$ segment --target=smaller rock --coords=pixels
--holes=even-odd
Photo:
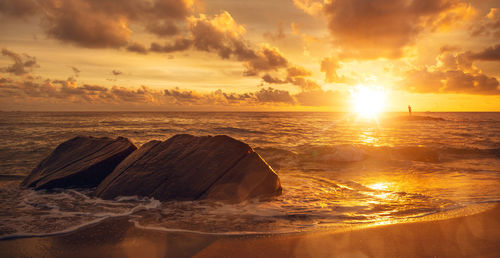
[[[112,172],[115,167],[131,153],[138,148],[126,138],[120,137],[113,139],[105,137],[101,138],[78,136],[61,144],[46,158],[40,162],[37,166],[24,180],[20,186],[26,188],[32,187],[37,190],[40,189],[63,188],[72,188],[95,187],[107,176]]]

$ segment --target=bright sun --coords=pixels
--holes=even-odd
[[[354,111],[362,117],[367,118],[375,118],[382,111],[384,107],[385,97],[385,93],[381,87],[370,86],[358,85],[355,89],[351,91]]]

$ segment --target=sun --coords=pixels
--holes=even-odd
[[[383,111],[385,100],[385,93],[382,87],[358,85],[351,91],[353,106],[354,111],[360,116],[364,118],[376,118],[379,113]]]

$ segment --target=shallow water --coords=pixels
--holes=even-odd
[[[168,230],[182,230],[220,234],[272,233],[319,230],[370,224],[396,223],[413,218],[422,218],[484,203],[500,201],[500,113],[428,113],[414,114],[424,119],[408,119],[405,114],[388,114],[377,119],[364,120],[345,113],[194,113],[185,112],[139,113],[106,112],[96,113],[45,113],[1,112],[0,117],[0,224],[0,238],[48,234],[70,231],[81,226],[115,216],[127,216],[140,227]],[[92,190],[64,190],[49,192],[18,189],[19,181],[45,156],[60,143],[77,135],[127,137],[139,146],[150,140],[164,140],[178,133],[205,135],[226,134],[250,144],[279,174],[284,191],[282,195],[269,202],[248,202],[232,205],[204,201],[182,202],[160,202],[153,199],[137,197],[124,197],[111,201],[102,200],[88,195]]]

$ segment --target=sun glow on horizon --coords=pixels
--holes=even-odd
[[[386,97],[384,90],[382,87],[359,85],[353,90],[351,90],[351,93],[354,111],[361,117],[366,118],[376,118],[378,114],[383,111]]]

